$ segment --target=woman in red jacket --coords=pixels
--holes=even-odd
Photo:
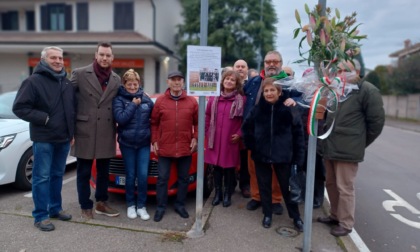
[[[228,71],[223,74],[221,84],[221,94],[217,97],[211,97],[207,103],[206,114],[206,120],[205,129],[207,144],[204,157],[205,162],[214,166],[214,174],[215,196],[211,205],[218,205],[223,198],[223,206],[227,207],[231,205],[231,196],[233,189],[233,182],[235,178],[235,168],[240,164],[240,150],[241,128],[245,98],[243,94],[241,80],[240,76],[234,71]],[[224,176],[224,193],[222,193],[222,184]]]

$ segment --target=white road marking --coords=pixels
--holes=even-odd
[[[76,179],[76,176],[72,176],[74,177],[71,177],[63,181],[63,185],[67,184],[67,183],[72,181]],[[31,198],[32,198],[32,191],[31,193],[25,194],[24,197]]]
[[[394,206],[398,206],[404,207],[407,208],[410,212],[414,213],[412,214],[420,215],[420,211],[418,210],[407,202],[402,198],[396,194],[391,190],[387,189],[383,189],[385,192],[395,199],[396,200],[387,200],[382,203],[385,210],[391,212],[395,212]],[[419,196],[420,193],[416,195],[419,197]]]
[[[386,211],[391,212],[395,212],[395,211],[394,207],[397,206],[404,207],[409,210],[412,214],[420,215],[420,210],[417,209],[411,205],[402,198],[396,194],[391,190],[387,189],[383,189],[385,192],[395,199],[396,200],[387,200],[382,203]],[[396,213],[390,213],[391,215],[392,216],[403,223],[407,225],[415,228],[420,229],[420,222],[418,222],[412,221]],[[417,198],[419,198],[420,200],[420,193],[417,193]],[[420,219],[420,216],[417,217]]]

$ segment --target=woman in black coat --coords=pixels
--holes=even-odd
[[[300,114],[297,107],[287,107],[283,104],[286,98],[282,96],[281,86],[274,84],[275,79],[270,78],[263,80],[262,87],[262,94],[264,98],[253,108],[243,124],[242,128],[244,141],[247,148],[251,150],[251,155],[255,163],[257,179],[260,192],[264,216],[262,223],[263,227],[268,228],[271,226],[272,218],[272,191],[271,187],[272,167],[276,174],[290,218],[292,218],[294,225],[298,231],[303,232],[303,222],[300,217],[298,205],[290,201],[289,184],[289,179],[291,171],[291,165],[294,164],[301,166],[304,161],[304,134]]]

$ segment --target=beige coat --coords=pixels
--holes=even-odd
[[[89,159],[111,158],[115,156],[116,152],[116,124],[113,118],[112,101],[117,94],[118,89],[121,84],[121,79],[116,73],[112,72],[106,90],[103,92],[101,86],[93,70],[93,63],[88,66],[76,69],[72,72],[71,81],[76,90],[77,102],[77,117],[75,133],[75,141],[70,154],[78,158]]]

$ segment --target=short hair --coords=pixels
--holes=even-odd
[[[223,68],[222,67],[221,75],[222,73],[222,77],[224,73],[228,71],[233,70],[233,67],[231,66],[227,66]]]
[[[281,60],[282,58],[282,54],[281,56],[280,52],[276,51],[268,51],[265,56],[272,54],[273,54],[277,55]]]
[[[60,52],[63,53],[63,49],[59,48],[61,47],[51,46],[50,46],[43,48],[43,50],[41,52],[41,59],[45,59],[47,55],[47,51],[51,50],[55,50]]]
[[[248,71],[248,75],[250,78],[252,74],[255,73],[254,77],[255,76],[258,75],[258,71],[256,69],[252,68],[251,67]]]
[[[262,83],[262,93],[263,91],[266,86],[270,86],[271,85],[275,87],[279,92],[280,95],[282,93],[282,89],[281,85],[273,83],[276,81],[274,78],[265,78],[263,82]]]
[[[236,90],[237,90],[239,94],[243,95],[243,92],[241,78],[239,74],[235,71],[233,70],[229,70],[223,73],[221,83],[220,82],[221,88],[220,86],[221,91],[224,91],[224,88],[223,83],[225,79],[226,78],[230,76],[235,76],[236,80]]]
[[[99,42],[97,46],[97,52],[100,46],[101,47],[105,47],[109,48],[108,47],[112,50],[112,46],[111,42],[107,42],[103,41],[101,42]]]
[[[124,84],[129,81],[134,80],[138,81],[140,85],[140,83],[141,79],[139,74],[133,69],[128,69],[130,70],[127,70],[124,74],[122,78],[123,80],[123,84]]]

